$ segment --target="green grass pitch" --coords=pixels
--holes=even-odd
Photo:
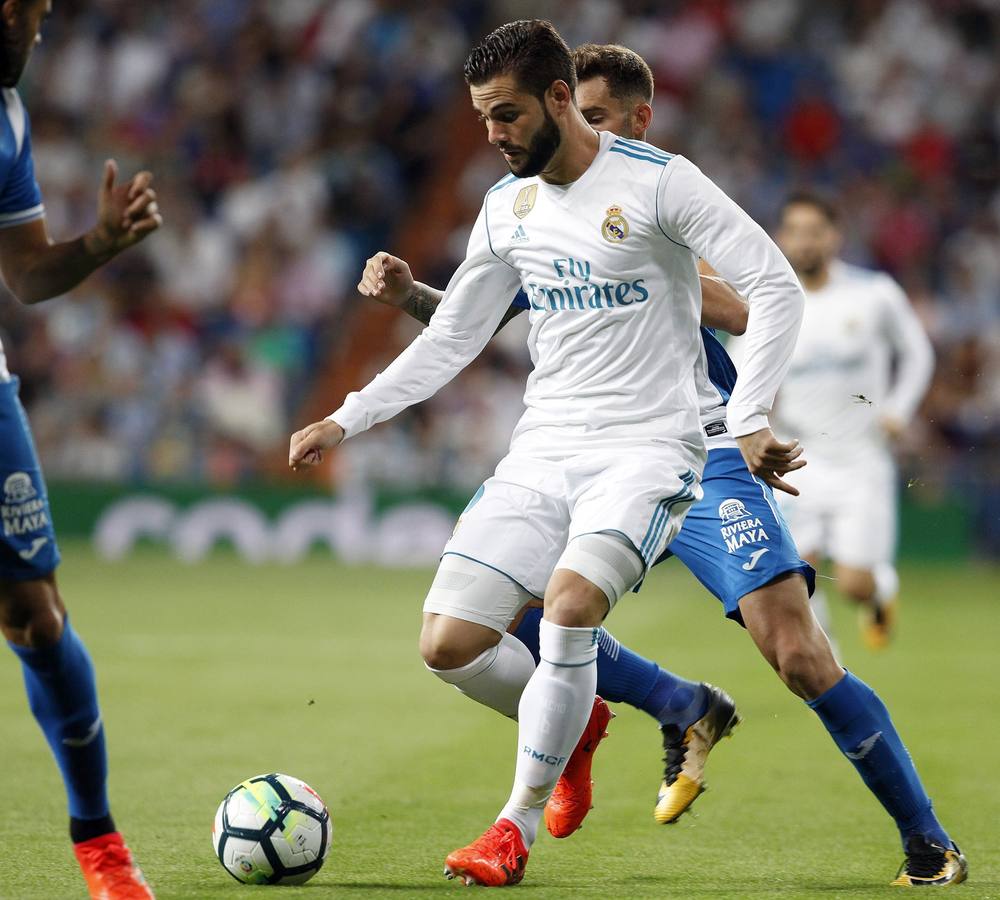
[[[304,779],[322,793],[335,826],[333,849],[324,870],[301,891],[309,898],[454,896],[462,888],[441,878],[443,857],[485,829],[507,796],[514,757],[515,727],[427,674],[415,650],[421,603],[431,573],[344,567],[318,556],[297,567],[251,567],[223,554],[200,567],[183,567],[151,551],[122,564],[101,564],[80,545],[67,547],[60,581],[76,625],[96,659],[109,743],[113,810],[160,900],[235,898],[260,892],[232,881],[213,856],[209,834],[216,805],[231,786],[250,775],[277,769]],[[657,827],[650,816],[660,773],[658,731],[646,716],[622,705],[595,762],[595,808],[582,831],[565,842],[541,835],[517,894],[537,897],[824,898],[893,896],[888,885],[902,857],[894,829],[809,711],[780,685],[739,627],[722,619],[718,606],[677,563],[656,570],[642,593],[623,602],[608,623],[618,638],[680,673],[722,685],[735,696],[746,721],[709,759],[709,790],[677,826]],[[836,605],[837,623],[846,663],[881,692],[913,754],[941,816],[969,857],[971,876],[960,897],[1000,897],[997,652],[1000,573],[996,568],[928,565],[904,567],[901,632],[892,650],[875,656],[860,648],[851,609]],[[46,747],[27,710],[14,656],[0,656],[0,765],[5,813],[0,817],[0,897],[16,900],[70,900],[84,895],[65,831],[64,794]]]

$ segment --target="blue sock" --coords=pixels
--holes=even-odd
[[[662,668],[654,662],[645,659],[624,646],[620,646],[617,641],[603,630],[599,638],[599,644],[604,634],[620,648],[616,664],[636,668],[642,665],[653,678],[652,684],[645,697],[638,704],[626,698],[626,702],[644,711],[663,725],[675,725],[684,730],[707,712],[710,696],[704,684],[687,680]],[[598,664],[599,674],[602,660],[599,653]]]
[[[109,808],[106,788],[107,764],[103,726],[100,721],[93,665],[84,646],[66,619],[61,637],[53,646],[34,649],[8,644],[21,661],[30,708],[44,733],[62,774],[68,796],[70,817],[80,819],[98,819],[108,816]]]
[[[850,673],[845,671],[845,676],[821,696],[807,703],[817,714],[841,751],[853,764],[864,782],[892,817],[900,831],[905,848],[906,837],[921,834],[935,843],[950,847],[950,839],[933,812],[932,804],[921,783],[911,758],[900,738],[883,703],[871,688]]]
[[[606,700],[612,702],[624,702],[646,712],[662,724],[673,724],[686,727],[704,714],[708,701],[708,693],[701,684],[687,681],[662,669],[654,662],[646,659],[623,646],[603,627],[598,634],[597,693]],[[515,633],[538,661],[538,624],[542,617],[542,610],[532,608],[527,611]]]

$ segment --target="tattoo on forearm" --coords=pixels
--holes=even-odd
[[[429,324],[442,298],[442,294],[420,283],[416,283],[401,308],[410,316],[426,325]],[[521,307],[511,305],[504,315],[495,332],[499,332],[505,325],[519,314],[524,311]]]
[[[429,324],[440,301],[440,297],[424,285],[416,283],[402,308],[405,312],[425,325]]]

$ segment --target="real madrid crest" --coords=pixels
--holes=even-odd
[[[607,209],[607,214],[601,225],[601,232],[604,239],[612,243],[619,243],[625,240],[629,233],[629,226],[627,221],[622,214],[622,210],[619,206],[613,205]]]
[[[522,188],[516,197],[513,208],[514,214],[519,218],[523,218],[532,210],[536,200],[538,187],[537,184],[532,184]]]

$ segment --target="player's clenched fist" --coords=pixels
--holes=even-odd
[[[293,434],[290,441],[289,464],[293,471],[305,466],[314,466],[322,462],[324,450],[334,448],[344,440],[345,433],[342,427],[329,419],[314,423]]]
[[[399,307],[403,305],[413,290],[414,282],[409,266],[405,261],[384,251],[380,251],[367,260],[361,280],[358,285],[358,290],[362,295],[369,296],[389,306]]]
[[[735,438],[750,472],[771,486],[794,496],[799,496],[799,490],[784,481],[780,476],[804,467],[806,463],[805,459],[800,459],[803,449],[796,440],[785,443],[778,441],[770,428],[765,428],[753,433]]]

